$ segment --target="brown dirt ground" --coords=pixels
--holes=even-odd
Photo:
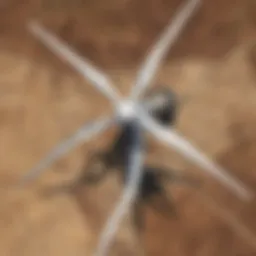
[[[16,189],[11,186],[56,143],[76,129],[82,122],[110,110],[108,102],[68,66],[62,63],[32,37],[26,30],[26,22],[32,18],[36,18],[111,75],[122,92],[127,92],[136,70],[147,50],[181,1],[148,0],[64,1],[57,0],[31,1],[26,0],[20,1],[10,0],[0,2],[0,182],[1,186],[0,203],[0,255],[13,256],[89,255],[96,244],[98,235],[106,218],[122,188],[112,177],[99,187],[79,190],[74,195],[62,194],[47,196],[42,192],[49,186],[55,186],[75,177],[85,162],[88,150],[97,149],[111,142],[112,131],[102,136],[102,140],[93,141],[88,145],[79,148],[50,168],[39,181],[25,189]],[[175,89],[181,99],[187,98],[181,110],[177,126],[185,135],[247,184],[254,188],[256,183],[256,134],[256,5],[254,0],[205,0],[201,10],[189,25],[169,55],[157,79]],[[217,182],[156,144],[152,144],[151,156],[149,160],[185,169],[194,174],[203,181],[203,188],[196,191],[189,188],[171,187],[179,215],[179,219],[164,219],[148,210],[146,217],[146,229],[142,237],[148,255],[202,256],[229,255],[249,256],[256,255],[256,237],[255,202],[245,203],[238,200]],[[137,255],[139,250],[138,240],[128,218],[113,250],[118,255]]]

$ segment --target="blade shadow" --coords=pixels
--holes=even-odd
[[[138,230],[144,230],[145,225],[144,220],[144,207],[149,207],[153,209],[155,213],[161,217],[169,219],[178,218],[178,213],[173,198],[166,190],[166,186],[171,185],[176,185],[187,186],[196,189],[200,189],[202,184],[195,178],[178,174],[178,172],[167,168],[162,168],[158,166],[144,166],[142,180],[139,193],[136,200],[133,208],[134,222]],[[119,174],[123,182],[126,183],[126,177],[123,170],[115,168],[115,165],[108,160],[112,158],[110,152],[99,152],[101,153],[96,153],[89,158],[89,160],[82,169],[81,174],[73,181],[55,186],[45,187],[43,190],[42,196],[49,197],[65,194],[69,194],[77,198],[82,189],[86,187],[95,186],[99,185],[109,175],[113,173]]]

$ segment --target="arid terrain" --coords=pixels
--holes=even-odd
[[[71,45],[80,53],[111,76],[119,90],[127,95],[136,75],[136,71],[150,46],[157,38],[181,2],[177,0],[107,0],[103,1],[95,0],[40,0],[1,0],[0,5],[0,204],[0,256],[50,256],[91,255],[97,243],[98,237],[105,221],[122,191],[122,185],[114,174],[98,186],[78,188],[74,193],[48,193],[51,189],[76,178],[88,159],[88,153],[109,145],[116,131],[110,131],[89,143],[78,148],[52,166],[35,182],[24,188],[15,186],[21,177],[32,167],[57,143],[74,132],[84,122],[111,111],[111,107],[107,100],[91,86],[89,82],[85,81],[68,65],[62,62],[32,36],[27,29],[28,21],[35,19]],[[170,52],[153,84],[167,84],[180,98],[181,106],[177,125],[177,129],[215,160],[250,187],[256,194],[256,10],[256,0],[203,0],[203,5]],[[140,237],[128,217],[119,233],[111,255],[140,255],[141,244],[149,256],[256,256],[256,200],[246,202],[242,201],[211,177],[173,152],[151,140],[148,161],[178,169],[193,175],[200,180],[202,187],[197,189],[176,184],[170,185],[179,218],[166,218],[147,208],[145,218],[146,227]]]

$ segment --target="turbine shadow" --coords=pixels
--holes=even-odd
[[[194,188],[199,188],[201,185],[197,179],[185,175],[181,175],[176,171],[170,169],[157,166],[152,166],[146,165],[144,167],[142,180],[139,193],[135,202],[134,207],[132,210],[133,213],[134,223],[139,230],[143,230],[145,225],[144,220],[144,207],[151,207],[160,217],[167,218],[178,218],[178,213],[171,195],[167,191],[167,185],[177,184],[187,186]],[[42,192],[45,197],[50,197],[62,194],[70,194],[75,198],[83,212],[90,213],[90,209],[88,202],[93,200],[88,198],[90,193],[86,193],[84,189],[88,189],[100,185],[109,175],[114,174],[120,175],[124,186],[126,181],[124,172],[119,163],[114,161],[110,151],[109,151],[92,154],[91,156],[83,168],[78,178],[73,181],[58,185],[44,188]],[[93,218],[99,219],[95,215],[95,211],[93,211]]]

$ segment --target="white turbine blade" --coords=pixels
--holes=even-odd
[[[98,247],[95,256],[102,256],[107,255],[110,246],[117,231],[124,216],[129,210],[133,203],[137,195],[141,181],[143,164],[143,147],[142,136],[140,127],[136,126],[134,130],[133,140],[129,146],[130,146],[128,154],[128,165],[125,170],[128,171],[129,179],[127,183],[121,198],[115,209],[113,213],[110,217],[101,235]]]
[[[209,159],[202,153],[193,146],[185,139],[180,136],[177,132],[172,129],[167,129],[162,127],[157,123],[148,115],[145,113],[141,113],[142,123],[147,130],[166,145],[173,148],[188,159],[195,163],[205,170],[220,181],[239,196],[243,199],[250,200],[253,196],[251,192],[238,180],[228,174],[228,172],[221,167],[216,164]]]
[[[159,92],[161,93],[157,93],[154,95],[147,97],[140,102],[142,103],[140,103],[143,109],[147,111],[149,113],[157,112],[165,109],[170,107],[171,103],[173,106],[174,107],[177,101],[174,96],[172,97],[166,92]]]
[[[154,44],[150,52],[148,53],[146,58],[138,73],[136,81],[134,86],[132,89],[132,93],[131,97],[134,99],[138,99],[143,92],[150,83],[157,71],[168,50],[172,47],[183,30],[185,26],[194,13],[198,6],[201,0],[188,0],[186,4],[182,6],[173,19],[171,20],[166,29],[160,37],[158,41]]]
[[[144,109],[148,111],[148,112],[152,112],[157,110],[158,109],[164,109],[166,106],[168,102],[166,101],[169,100],[164,97],[166,95],[157,95],[157,96],[146,99],[143,101],[141,103]]]
[[[60,41],[59,39],[44,28],[35,22],[31,22],[28,27],[30,32],[37,38],[54,53],[64,61],[68,62],[71,66],[81,74],[84,78],[89,80],[97,89],[111,100],[117,103],[119,99],[119,96],[112,86],[113,86],[108,77],[95,67],[87,60],[79,55],[66,44]]]
[[[112,124],[114,124],[115,119],[113,118],[102,118],[98,120],[93,122],[87,123],[80,128],[74,135],[67,139],[59,145],[43,159],[40,161],[38,165],[28,172],[28,173],[22,180],[21,184],[24,184],[28,182],[32,181],[38,177],[42,172],[54,162],[66,154],[75,147],[82,143],[87,141],[107,130]]]

